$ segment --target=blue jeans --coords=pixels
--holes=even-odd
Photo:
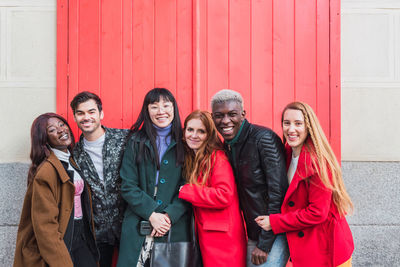
[[[277,235],[270,252],[268,254],[267,261],[260,265],[256,265],[252,264],[251,259],[251,254],[256,246],[257,242],[249,239],[247,246],[247,267],[282,267],[286,266],[289,256],[289,250],[286,235]]]

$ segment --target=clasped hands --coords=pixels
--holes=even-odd
[[[153,228],[151,235],[151,236],[155,237],[159,237],[163,236],[170,230],[171,226],[171,221],[167,213],[164,214],[162,213],[153,212],[149,218],[149,222],[150,222]]]

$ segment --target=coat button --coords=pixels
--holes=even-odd
[[[304,232],[303,231],[299,231],[298,234],[299,237],[304,237]]]
[[[160,183],[163,184],[167,181],[163,178],[161,180],[160,178]]]
[[[166,160],[163,160],[163,164],[166,165],[169,163],[168,160],[164,159]]]
[[[157,204],[160,205],[164,202],[161,200],[157,200]]]
[[[294,202],[293,201],[289,201],[288,204],[291,208],[292,207],[294,206]]]

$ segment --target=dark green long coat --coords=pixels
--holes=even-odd
[[[171,242],[190,241],[190,205],[186,202],[178,198],[179,188],[184,182],[181,176],[181,167],[177,167],[175,154],[176,146],[176,142],[172,140],[161,160],[158,183],[158,190],[156,199],[153,199],[157,167],[153,161],[149,160],[142,160],[141,164],[136,164],[136,156],[139,152],[139,140],[133,135],[128,143],[124,155],[120,171],[120,175],[122,179],[121,190],[122,196],[128,204],[124,217],[122,228],[120,247],[118,262],[118,267],[136,266],[145,237],[139,234],[139,222],[142,220],[147,220],[153,212],[168,213],[172,223],[171,232]],[[155,238],[155,242],[166,242],[166,237]],[[152,152],[149,140],[144,143]]]

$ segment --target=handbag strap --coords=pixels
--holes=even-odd
[[[195,224],[194,214],[192,214],[191,219],[191,235],[192,239],[190,239],[194,242],[196,242]],[[167,239],[167,243],[168,243],[172,242],[169,240],[171,239],[172,225],[168,233]]]

